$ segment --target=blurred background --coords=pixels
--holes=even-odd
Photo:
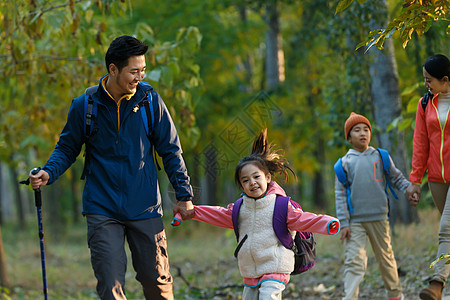
[[[344,137],[344,122],[352,111],[367,116],[373,125],[372,146],[385,148],[390,152],[397,167],[409,178],[415,114],[420,97],[426,92],[423,82],[422,65],[429,56],[440,53],[450,56],[448,0],[423,1],[363,0],[356,1],[306,0],[189,1],[97,0],[21,0],[0,2],[0,189],[0,228],[7,226],[17,234],[36,224],[32,189],[19,186],[18,181],[26,178],[31,168],[45,164],[53,149],[63,128],[72,99],[82,94],[87,87],[97,84],[100,77],[106,74],[104,56],[110,42],[119,35],[132,35],[148,44],[146,80],[160,93],[170,111],[179,132],[197,204],[225,205],[237,199],[240,192],[233,182],[234,169],[240,158],[249,154],[252,140],[262,128],[268,127],[269,140],[283,150],[299,180],[280,183],[305,210],[334,214],[334,162],[350,148]],[[76,225],[84,223],[81,213],[81,198],[84,182],[79,180],[84,165],[81,154],[75,164],[54,184],[43,189],[44,207],[51,239],[62,240]],[[421,202],[417,209],[410,208],[407,200],[391,201],[391,223],[395,224],[421,224],[419,211],[434,205],[427,190],[425,177]],[[159,178],[166,214],[171,218],[171,209],[175,199],[165,173],[160,171]],[[8,263],[3,260],[3,283],[8,282]]]

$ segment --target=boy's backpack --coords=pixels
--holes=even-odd
[[[85,135],[84,139],[86,143],[93,134],[95,134],[94,128],[94,124],[96,119],[97,113],[97,102],[93,101],[91,96],[97,91],[99,86],[95,85],[90,87],[85,90],[84,105],[84,131]],[[148,137],[150,140],[152,136],[154,125],[154,113],[152,104],[154,95],[155,92],[151,88],[148,92],[145,99],[134,109],[140,110],[145,129]],[[85,160],[84,168],[81,177],[82,181],[85,179],[86,167],[86,162]],[[158,169],[161,169],[156,158],[154,148],[152,149],[155,161],[157,165]],[[86,146],[84,155],[87,160],[89,152]]]
[[[295,237],[293,238],[287,227],[287,215],[289,202],[296,208],[301,208],[298,203],[290,199],[290,197],[277,196],[273,216],[273,228],[277,237],[283,246],[290,250],[294,251],[295,259],[294,271],[290,275],[294,275],[302,273],[312,268],[315,264],[316,251],[315,248],[316,244],[313,233],[309,232],[296,232]],[[235,202],[232,213],[232,219],[234,231],[238,242],[239,242],[239,226],[238,221],[239,211],[243,201],[242,197]],[[240,249],[247,238],[247,234],[238,245],[234,254],[236,258]]]
[[[432,99],[434,95],[429,91],[427,91],[422,98],[421,103],[423,110],[424,112],[425,110],[427,105],[429,101],[430,100]]]
[[[347,192],[347,203],[350,214],[354,211],[352,206],[350,197],[351,193],[349,184],[348,183],[347,176],[343,168],[342,164],[342,160],[340,157],[335,164],[334,167],[335,172],[338,179],[344,186]],[[386,195],[388,186],[390,190],[395,199],[398,199],[398,197],[390,184],[388,176],[390,167],[390,161],[389,154],[387,150],[381,148],[377,148],[382,160],[383,170],[385,175],[386,187],[385,189]]]

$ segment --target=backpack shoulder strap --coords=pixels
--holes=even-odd
[[[84,154],[85,158],[84,165],[81,177],[81,180],[84,180],[86,175],[86,170],[87,162],[86,162],[89,158],[89,150],[87,146],[87,142],[91,135],[94,127],[94,123],[97,115],[97,102],[94,101],[91,96],[93,94],[98,90],[98,85],[89,87],[85,90],[84,105],[84,115],[83,113],[84,121],[84,136],[85,150]]]
[[[334,167],[335,173],[339,181],[345,186],[347,185],[347,177],[342,165],[342,160],[340,157],[334,165]]]
[[[425,111],[427,105],[429,101],[429,100],[433,99],[434,95],[429,91],[427,91],[422,98],[421,103],[423,111]]]
[[[389,174],[390,165],[389,152],[386,150],[381,148],[377,148],[377,149],[380,154],[382,160],[383,168],[384,172],[388,174]]]
[[[85,118],[84,127],[85,136],[87,139],[91,135],[93,128],[93,123],[97,114],[97,103],[92,99],[91,95],[95,93],[98,89],[98,85],[97,85],[89,87],[85,90],[84,113],[84,120]]]
[[[287,224],[287,219],[288,205],[290,201],[290,197],[277,196],[276,198],[274,210],[273,215],[273,228],[276,235],[284,247],[288,249],[293,249],[294,245],[294,241],[288,229]]]
[[[351,203],[351,192],[350,187],[347,180],[347,176],[344,169],[343,170],[342,159],[343,158],[339,158],[335,164],[334,167],[335,172],[336,176],[346,189],[347,197],[347,205],[350,212],[351,213],[355,212],[354,211],[354,210]]]
[[[239,242],[239,232],[238,223],[239,211],[241,207],[243,200],[243,198],[239,198],[234,204],[232,214],[232,219],[233,227],[237,241]]]
[[[151,139],[154,126],[154,115],[153,102],[154,92],[155,91],[151,90],[147,92],[147,98],[148,99],[144,100],[143,105],[144,109],[140,109],[143,122],[144,122],[144,126],[148,137]]]
[[[146,133],[149,139],[152,140],[153,136],[154,122],[154,113],[153,102],[156,101],[158,96],[154,90],[150,89],[147,93],[146,97],[142,103],[139,108]],[[153,157],[158,170],[161,170],[156,154],[154,146],[152,141],[152,147]]]
[[[378,151],[381,157],[383,168],[385,176],[386,184],[386,195],[387,193],[387,188],[389,188],[391,192],[395,199],[398,199],[398,197],[390,184],[388,176],[390,171],[390,161],[389,152],[386,150],[381,148],[377,148]]]

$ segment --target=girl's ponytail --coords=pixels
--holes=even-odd
[[[261,131],[261,132],[255,139],[252,148],[250,156],[244,157],[238,164],[236,168],[235,177],[235,181],[237,185],[240,185],[239,176],[241,170],[246,164],[250,163],[254,163],[258,165],[266,174],[269,173],[272,175],[279,174],[284,174],[284,178],[287,183],[288,181],[288,169],[294,176],[296,180],[297,177],[293,170],[288,166],[288,161],[281,155],[279,150],[274,149],[272,144],[268,142],[267,137],[267,127]]]

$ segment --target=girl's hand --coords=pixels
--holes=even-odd
[[[192,201],[177,201],[177,203],[173,208],[173,213],[174,217],[178,212],[181,216],[182,220],[187,220],[192,219],[195,215],[194,207],[192,203]]]
[[[330,234],[337,234],[339,231],[339,223],[338,221],[334,221],[330,223],[329,226],[328,230]]]
[[[351,234],[351,232],[350,227],[345,227],[341,229],[341,234],[340,238],[341,242],[344,242],[345,240],[350,238]]]

